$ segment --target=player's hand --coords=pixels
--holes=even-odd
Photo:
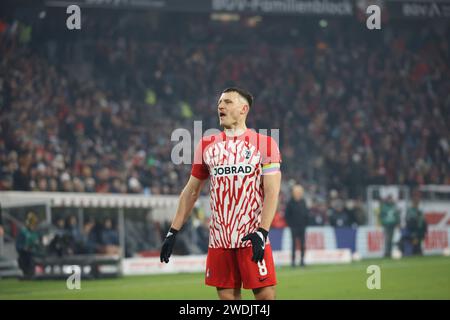
[[[265,243],[267,238],[268,232],[268,231],[262,228],[257,228],[259,229],[255,232],[251,233],[242,238],[241,242],[247,241],[251,241],[253,254],[252,261],[257,262],[261,262],[264,258]]]
[[[170,228],[169,232],[168,232],[164,241],[162,245],[160,256],[160,261],[168,263],[169,261],[169,257],[171,256],[173,248],[175,243],[176,235],[178,231],[178,230],[171,228]]]

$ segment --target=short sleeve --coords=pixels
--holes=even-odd
[[[209,176],[209,171],[207,166],[204,161],[203,154],[204,149],[206,145],[204,140],[202,139],[198,144],[196,147],[194,154],[194,160],[192,165],[191,174],[193,176],[201,180],[206,180]]]
[[[262,145],[260,147],[261,154],[262,174],[267,175],[274,174],[281,171],[280,170],[281,156],[278,145],[275,140],[271,137],[267,137],[263,141]]]
[[[260,147],[260,150],[262,155],[261,162],[263,165],[273,163],[281,163],[281,156],[277,142],[271,137],[266,137]]]

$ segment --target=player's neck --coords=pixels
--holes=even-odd
[[[247,130],[247,128],[245,124],[241,125],[238,125],[234,127],[228,128],[224,128],[224,133],[229,137],[233,137],[241,135]]]

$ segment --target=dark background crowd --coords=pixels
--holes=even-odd
[[[171,160],[172,147],[171,132],[180,127],[193,132],[193,120],[202,120],[203,131],[218,127],[216,101],[221,90],[230,85],[239,85],[251,91],[256,99],[249,117],[249,127],[257,129],[279,129],[284,187],[282,199],[287,200],[290,186],[295,182],[303,184],[312,214],[311,224],[351,225],[364,223],[363,204],[366,186],[372,184],[399,184],[414,187],[425,184],[450,184],[449,113],[450,108],[449,25],[447,21],[423,24],[391,21],[380,31],[366,30],[365,23],[354,19],[330,19],[325,22],[309,17],[241,17],[240,21],[226,22],[211,19],[208,14],[155,13],[143,11],[83,10],[81,30],[69,31],[65,26],[66,12],[54,9],[38,12],[23,9],[1,16],[0,24],[0,190],[58,191],[77,192],[165,194],[178,194],[190,172],[190,165],[175,165]]]

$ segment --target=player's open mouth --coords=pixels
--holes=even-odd
[[[222,112],[221,112],[220,111],[219,116],[221,118],[226,116],[226,114]]]

